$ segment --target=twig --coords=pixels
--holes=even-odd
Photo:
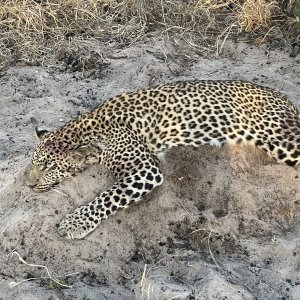
[[[219,265],[214,257],[210,247],[210,241],[211,233],[213,232],[212,229],[209,233],[208,240],[208,246],[210,254],[215,264],[218,268],[222,270],[222,269]]]
[[[59,285],[67,288],[71,288],[72,286],[64,284],[60,282],[54,277],[51,274],[49,270],[46,266],[42,265],[34,264],[27,263],[19,254],[17,251],[14,251],[8,255],[12,258],[14,254],[15,255],[16,255],[21,262],[26,265],[32,267],[40,268],[44,268],[46,271],[48,275],[48,277],[36,278],[32,278],[20,281],[21,282],[11,282],[9,283],[9,287],[12,288],[18,286],[23,283],[32,280],[45,278],[49,278],[57,284]],[[80,273],[78,272],[74,272],[76,273],[70,273],[65,275],[59,276],[57,276],[57,278],[66,277],[76,275]]]

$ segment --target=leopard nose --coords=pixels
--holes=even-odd
[[[31,181],[27,179],[25,183],[26,183],[27,186],[32,188],[33,187],[36,185],[36,182]]]
[[[33,187],[37,184],[37,180],[34,175],[34,173],[33,175],[30,171],[27,177],[26,182],[25,182],[27,186],[32,187]]]

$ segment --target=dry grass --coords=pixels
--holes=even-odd
[[[275,23],[274,16],[280,12],[281,21],[284,15],[275,2],[260,0],[155,0],[2,0],[0,4],[0,68],[19,61],[33,64],[40,63],[52,56],[61,56],[61,52],[77,51],[90,49],[93,42],[98,41],[105,43],[113,42],[121,44],[132,43],[146,36],[161,34],[169,37],[174,34],[178,35],[189,44],[201,50],[214,50],[218,37],[229,36],[242,31],[263,34],[267,34]]]
[[[54,287],[60,287],[68,288],[73,287],[64,283],[64,281],[57,279],[60,278],[72,276],[79,274],[79,272],[72,273],[61,276],[57,276],[55,277],[52,275],[47,267],[43,265],[27,263],[20,255],[17,251],[14,251],[8,255],[12,258],[15,254],[19,260],[22,264],[26,265],[32,268],[44,269],[46,272],[48,276],[47,277],[35,278],[31,278],[25,279],[19,282],[15,282],[15,281],[9,283],[9,287],[12,288],[16,287],[20,285],[29,281],[43,279],[48,279],[48,278],[56,285],[51,285]]]
[[[258,30],[269,30],[271,26],[271,22],[272,12],[276,9],[276,5],[275,1],[268,2],[264,0],[247,0],[240,6],[240,10],[237,14],[237,18],[238,22],[243,29],[247,32],[252,32]]]

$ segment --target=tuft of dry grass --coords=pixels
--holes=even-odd
[[[275,9],[278,7],[274,1],[268,2],[264,0],[247,0],[241,5],[237,4],[240,8],[237,14],[237,18],[238,22],[242,28],[246,32],[251,32],[259,30],[260,31],[269,30],[271,26],[271,18]]]
[[[146,36],[164,35],[168,37],[175,34],[192,46],[201,51],[214,51],[219,37],[228,37],[242,31],[262,34],[266,34],[274,24],[274,12],[278,13],[279,7],[275,2],[263,0],[143,0],[1,0],[0,5],[0,68],[19,62],[23,62],[31,64],[39,64],[48,59],[60,57],[62,51],[69,53],[79,51],[88,52],[95,41],[103,43],[117,43],[122,45],[136,42]],[[281,21],[284,13],[280,15]]]

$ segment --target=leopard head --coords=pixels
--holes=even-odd
[[[71,177],[79,171],[83,170],[89,163],[89,159],[91,156],[91,152],[88,146],[82,145],[72,145],[66,135],[58,134],[58,132],[50,132],[36,128],[36,132],[39,139],[39,143],[33,154],[30,169],[27,178],[27,185],[37,192],[43,192],[48,190],[60,183],[65,178]]]

